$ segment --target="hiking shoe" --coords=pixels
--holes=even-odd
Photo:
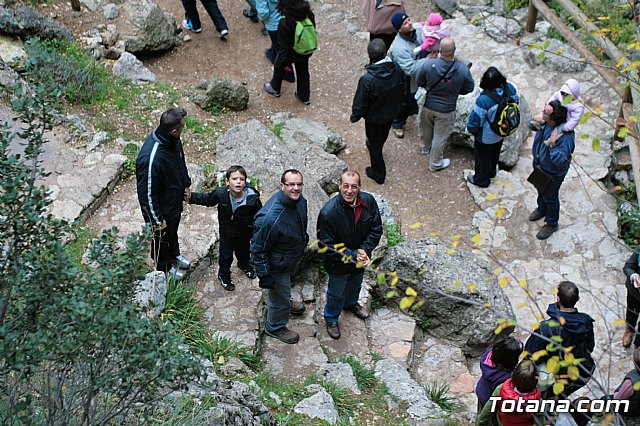
[[[261,34],[264,36],[268,36],[268,31],[264,25],[264,23],[260,29]]]
[[[402,139],[404,136],[404,129],[402,128],[393,128],[393,132],[395,137],[399,139]]]
[[[306,308],[303,302],[300,302],[292,300],[290,302],[290,313],[293,315],[297,315],[295,316],[302,315],[306,310]]]
[[[299,334],[293,331],[288,329],[286,326],[282,328],[274,331],[269,331],[265,328],[265,333],[269,336],[277,339],[287,344],[296,344],[299,340]]]
[[[251,20],[252,22],[256,23],[260,20],[259,19],[256,13],[249,8],[243,10],[243,15]]]
[[[191,266],[189,259],[182,255],[180,255],[176,257],[176,261],[177,265],[180,269],[183,269],[188,270]]]
[[[202,28],[194,29],[190,18],[188,18],[182,21],[182,27],[185,29],[198,33],[202,32]]]
[[[625,330],[622,339],[622,346],[625,348],[629,348],[632,342],[635,332],[634,330],[627,326],[626,325]]]
[[[220,275],[217,276],[217,277],[221,283],[221,284],[225,290],[229,291],[233,291],[235,290],[235,286],[232,282],[230,277],[224,277]]]
[[[184,272],[180,271],[174,266],[172,266],[170,270],[167,273],[167,279],[169,279],[174,278],[175,282],[179,282],[183,280],[185,276]]]
[[[555,232],[559,229],[559,225],[553,225],[545,224],[537,234],[536,233],[536,238],[540,240],[544,240],[548,238]]]
[[[534,222],[546,216],[547,215],[536,208],[535,210],[531,212],[528,218],[529,221]]]
[[[480,185],[475,182],[474,175],[472,175],[468,174],[466,179],[468,182],[472,184],[481,188],[486,188],[490,185]]]
[[[227,37],[229,33],[228,29],[224,29],[220,32],[219,37],[222,41],[226,41],[227,40],[226,37]]]
[[[257,277],[255,270],[250,266],[246,268],[239,267],[245,274],[248,278],[253,280],[254,279]]]
[[[264,83],[263,88],[265,92],[275,97],[280,97],[280,92],[279,92],[272,88],[271,84],[269,83]]]
[[[429,171],[433,172],[437,172],[441,170],[443,170],[449,167],[450,165],[450,159],[444,158],[441,166],[435,167],[430,166],[429,169]]]
[[[298,92],[294,92],[294,96],[301,102],[305,105],[310,105],[310,101],[308,100],[305,101],[300,98],[297,93]]]
[[[381,185],[384,184],[385,179],[380,177],[375,173],[371,167],[366,167],[365,169],[365,173],[369,178],[373,180],[377,183]]]
[[[364,320],[368,318],[370,314],[369,309],[364,306],[363,306],[358,303],[357,303],[353,305],[345,308],[346,310],[351,311],[354,315],[360,319]]]
[[[341,337],[341,333],[337,322],[335,323],[327,322],[326,325],[327,332],[330,337],[337,340]]]

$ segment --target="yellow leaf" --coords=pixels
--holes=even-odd
[[[564,357],[564,361],[565,361],[570,364],[574,364],[575,357],[574,354],[570,353],[566,353]]]
[[[328,249],[328,247],[326,246],[318,250],[319,255],[320,254],[325,253]]]
[[[613,327],[614,326],[619,326],[625,324],[625,320],[623,319],[619,319],[612,322]]]
[[[419,301],[413,305],[412,309],[414,309],[414,310],[419,308],[424,305],[425,302],[422,300]]]
[[[547,360],[546,367],[548,372],[554,374],[556,374],[559,370],[560,366],[559,359],[557,356],[553,356]]]
[[[410,225],[409,226],[410,229],[416,229],[421,227],[422,225],[422,223],[418,222],[416,222]]]
[[[640,389],[640,380],[639,382],[635,382],[633,385],[633,389],[636,391],[639,391]]]
[[[405,294],[408,296],[412,297],[416,297],[417,295],[416,291],[411,287],[407,287],[405,291]]]
[[[386,283],[386,275],[383,273],[378,273],[377,276],[377,284],[381,285]]]
[[[496,214],[497,218],[503,218],[506,213],[506,209],[503,207],[501,207],[496,210]]]
[[[462,237],[459,235],[454,235],[449,238],[451,241],[455,241],[460,239]]]
[[[541,350],[532,354],[531,359],[532,357],[532,361],[536,362],[538,360],[542,357],[547,355],[547,351],[545,350]]]
[[[499,197],[497,193],[490,193],[492,194],[488,194],[485,198],[485,200],[489,201],[497,199]]]
[[[600,105],[595,105],[597,106],[593,107],[593,111],[597,114],[600,114],[602,111],[602,106]]]
[[[424,275],[427,271],[426,269],[423,269],[419,271],[418,274],[420,276]]]
[[[625,61],[625,57],[623,56],[621,56],[619,60],[617,62],[615,66],[616,68],[620,68],[620,67]]]
[[[346,245],[343,243],[339,243],[334,245],[334,249],[338,250],[339,249],[343,247],[344,246]]]
[[[509,278],[508,277],[504,277],[500,279],[499,282],[500,287],[505,288],[507,287],[509,282]]]
[[[503,269],[499,267],[495,269],[493,273],[497,276],[498,275],[502,273]]]
[[[599,138],[595,137],[592,140],[592,150],[594,151],[598,151],[600,148],[600,142]],[[622,138],[624,138],[624,136],[620,136],[620,133],[622,133],[622,130],[627,128],[626,127],[622,127],[619,132],[619,136]],[[626,137],[626,133],[625,131],[625,135]]]
[[[476,287],[475,283],[471,282],[472,283],[469,283],[467,287],[468,287],[469,290],[473,292],[477,291],[477,285]]]
[[[415,299],[410,297],[405,297],[401,299],[400,304],[399,306],[401,310],[405,310],[411,307]]]
[[[449,256],[450,255],[455,253],[455,249],[451,248],[453,249],[446,250],[448,251],[446,252]]]
[[[221,356],[219,356],[216,362],[221,365],[225,364],[225,358],[222,354]]]
[[[482,241],[482,238],[480,232],[473,237],[471,239],[472,242],[477,245],[481,245]]]
[[[459,239],[458,241],[454,241],[452,244],[453,247],[456,248],[459,246],[460,242]]]
[[[347,247],[343,247],[338,250],[336,251],[339,253],[344,253],[346,251]]]
[[[520,287],[523,288],[527,288],[527,280],[525,279],[521,279],[519,282]]]
[[[459,278],[454,284],[454,288],[458,289],[462,283],[462,282]]]
[[[391,298],[396,296],[397,294],[397,292],[395,291],[389,291],[388,293],[387,291],[386,298]]]
[[[540,323],[541,322],[537,321],[533,323],[532,323],[531,328],[533,331],[534,329],[534,331],[539,329],[540,327]]]
[[[558,317],[560,325],[563,326],[565,325],[566,321],[566,319],[562,316],[560,316]]]
[[[553,393],[556,395],[558,395],[563,392],[564,388],[564,383],[562,382],[557,382],[553,384]]]

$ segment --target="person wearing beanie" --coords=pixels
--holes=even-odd
[[[388,51],[396,36],[398,29],[393,26],[391,22],[391,17],[398,13],[405,13],[404,0],[364,0],[363,7],[363,14],[370,41],[378,38],[383,40]]]

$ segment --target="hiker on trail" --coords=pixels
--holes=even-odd
[[[420,153],[430,155],[429,171],[436,172],[447,168],[450,164],[450,160],[444,157],[444,150],[446,141],[452,131],[455,118],[458,97],[472,92],[474,88],[474,81],[467,65],[461,60],[456,60],[455,55],[456,46],[453,38],[444,38],[440,44],[440,57],[432,59],[425,59],[421,61],[416,72],[416,84],[427,92],[424,103],[419,101],[419,117],[418,122],[420,138]]]
[[[271,41],[271,46],[265,50],[265,57],[274,65],[279,51],[278,36],[278,28],[281,17],[278,7],[279,0],[256,0],[257,14],[264,24],[268,32],[269,37]],[[290,63],[285,66],[284,80],[290,82],[295,82],[295,76]]]
[[[262,206],[260,195],[256,189],[247,183],[247,172],[242,166],[236,165],[230,167],[225,174],[225,185],[207,193],[192,193],[188,203],[192,204],[210,206],[218,206],[219,233],[220,237],[218,262],[219,268],[217,276],[224,289],[230,291],[236,290],[231,278],[231,268],[234,252],[237,259],[238,266],[250,280],[256,278],[256,274],[251,264],[249,248],[253,229],[253,218]]]
[[[328,335],[334,339],[339,339],[341,335],[338,320],[343,309],[351,311],[359,318],[363,320],[369,317],[369,310],[357,302],[364,276],[364,267],[370,265],[373,251],[380,241],[383,231],[382,223],[377,203],[372,195],[360,191],[361,179],[358,172],[348,169],[342,172],[338,185],[340,194],[329,200],[320,211],[317,222],[319,246],[330,248],[324,254],[324,266],[329,277],[324,315]],[[343,244],[346,250],[334,251],[333,246]]]
[[[529,177],[530,181],[534,180],[538,193],[536,209],[529,215],[528,220],[534,222],[544,217],[546,223],[535,236],[539,239],[545,240],[559,229],[559,218],[560,210],[559,189],[565,177],[569,170],[575,145],[575,133],[562,131],[567,117],[567,109],[557,101],[552,101],[544,107],[542,115],[545,121],[538,130],[530,124],[530,129],[536,131],[532,148],[534,173]],[[561,135],[554,142],[550,138],[555,135]]]
[[[300,315],[305,312],[304,303],[291,301],[291,275],[294,273],[308,243],[307,224],[307,200],[302,196],[303,186],[303,176],[298,170],[290,169],[284,172],[281,177],[280,190],[271,197],[255,216],[253,235],[250,248],[253,266],[259,279],[259,287],[268,289],[267,316],[264,333],[290,345],[299,342],[299,334],[287,328],[289,314]]]
[[[637,333],[638,318],[640,313],[640,260],[639,256],[640,248],[637,248],[631,255],[624,266],[623,271],[626,276],[626,282],[625,284],[627,292],[626,323],[625,331],[622,340],[623,347],[628,348],[633,341],[635,348],[640,347],[640,334]]]
[[[581,90],[579,82],[574,79],[568,79],[561,87],[558,91],[554,92],[547,102],[547,105],[553,101],[561,101],[567,109],[567,119],[565,124],[563,127],[563,133],[573,132],[579,123],[581,118],[584,113],[584,105],[580,96]],[[531,122],[532,126],[538,129],[546,122],[542,114],[537,114]],[[563,135],[560,134],[553,134],[550,139],[554,142]],[[571,95],[572,101],[564,103],[564,99]]]
[[[522,342],[512,337],[508,337],[507,339],[497,342],[484,353],[480,360],[480,369],[482,374],[476,386],[475,390],[478,400],[478,412],[480,412],[489,399],[496,387],[511,377],[512,373],[519,361],[519,357],[523,350],[523,346]]]
[[[282,17],[278,25],[278,52],[276,57],[272,79],[263,85],[264,91],[275,97],[280,97],[282,81],[284,79],[287,65],[293,63],[297,77],[297,89],[294,95],[305,105],[310,105],[310,88],[309,59],[317,46],[317,36],[315,28],[315,17],[307,0],[280,0],[278,4],[278,11]],[[308,47],[307,51],[302,51],[302,47]],[[300,45],[301,40],[306,46]]]
[[[379,184],[383,184],[386,177],[386,168],[383,155],[383,148],[388,136],[393,121],[397,114],[402,102],[404,79],[404,73],[386,55],[386,49],[384,43],[381,39],[374,39],[369,42],[367,49],[370,63],[365,67],[366,73],[360,77],[357,90],[354,96],[350,120],[353,124],[364,117],[365,123],[366,145],[369,152],[371,166],[365,169],[365,174]]]
[[[366,28],[369,33],[369,40],[382,39],[386,46],[385,50],[389,50],[396,36],[398,29],[393,26],[391,19],[396,13],[405,14],[406,12],[403,0],[364,0],[363,7],[363,14]]]
[[[178,281],[184,279],[184,273],[177,269],[190,269],[190,261],[179,253],[178,230],[183,209],[182,200],[189,200],[191,180],[187,170],[181,138],[184,127],[184,117],[188,114],[183,108],[172,108],[161,114],[159,127],[149,135],[142,147],[136,161],[136,177],[138,198],[144,220],[154,230],[154,237],[151,243],[151,256],[155,263],[157,270],[167,273]]]
[[[212,20],[221,40],[225,41],[229,33],[228,26],[226,21],[220,10],[216,0],[200,0]],[[197,8],[196,0],[182,0],[182,3],[185,10],[185,19],[181,22],[184,29],[190,30],[196,33],[200,33],[202,30],[201,22]]]
[[[252,21],[252,22],[257,23],[261,21],[258,15],[258,12],[256,6],[256,0],[245,0],[249,6],[249,8],[243,10],[243,15]],[[260,30],[263,35],[267,35],[268,33],[263,21],[261,24]]]
[[[519,105],[519,99],[515,87],[507,81],[504,75],[496,68],[492,66],[486,70],[481,79],[479,87],[483,90],[478,97],[470,114],[467,124],[467,129],[474,137],[475,174],[467,176],[467,181],[483,189],[489,186],[491,178],[496,176],[499,158],[503,142],[503,136],[498,135],[491,129],[491,125],[495,118],[500,101],[503,96],[511,96]]]
[[[560,344],[565,348],[573,347],[572,353],[575,359],[585,358],[579,365],[579,377],[574,380],[567,378],[568,382],[558,398],[566,398],[584,386],[591,377],[595,368],[595,363],[591,355],[595,345],[595,340],[593,326],[594,321],[588,314],[580,312],[574,307],[579,300],[579,290],[573,282],[567,281],[559,282],[556,302],[549,305],[547,311],[549,319],[541,322],[538,330],[530,336],[525,345],[525,350],[529,358],[538,351],[546,350],[553,336],[559,336],[562,340]],[[536,360],[539,368],[543,368],[550,356],[559,356],[560,360],[564,360],[564,352],[558,350]],[[566,377],[568,367],[561,367],[557,374]]]

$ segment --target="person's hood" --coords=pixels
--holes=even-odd
[[[491,361],[492,349],[490,348],[481,358],[480,364],[480,368],[483,376],[486,380],[492,384],[500,383],[510,377],[511,377],[511,373],[497,366]]]
[[[574,98],[575,99],[579,99],[580,97],[580,86],[578,81],[574,79],[569,79],[561,86],[560,91],[566,93],[571,94]]]
[[[155,131],[155,135],[158,141],[162,144],[169,147],[174,148],[175,148],[177,143],[180,139],[173,136],[168,133],[164,132],[158,128]]]
[[[385,57],[384,59],[373,64],[365,66],[366,71],[373,76],[378,78],[387,79],[391,77],[395,68],[393,61],[389,57]]]
[[[571,333],[583,333],[588,331],[593,326],[589,323],[593,323],[594,321],[588,314],[582,313],[577,310],[569,312],[560,311],[556,303],[553,303],[548,306],[547,313],[551,319],[559,322],[559,318],[561,317],[565,320],[562,326],[565,330]]]

